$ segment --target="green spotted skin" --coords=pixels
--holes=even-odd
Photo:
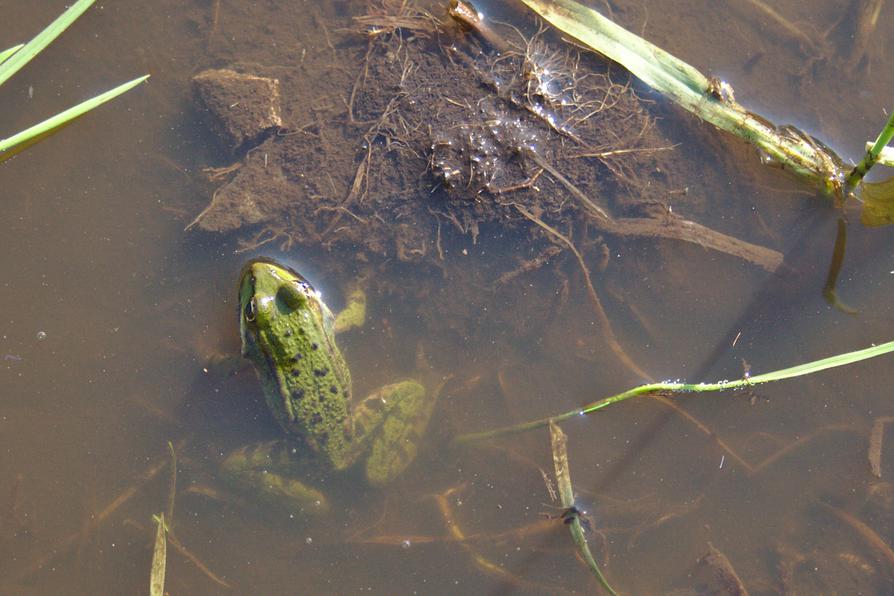
[[[252,362],[261,380],[268,407],[284,430],[297,441],[301,448],[290,447],[283,442],[272,442],[236,450],[224,462],[224,472],[242,486],[253,483],[269,501],[291,500],[303,510],[321,512],[326,510],[325,497],[317,490],[301,483],[307,476],[299,472],[309,464],[323,470],[343,470],[364,457],[366,477],[371,484],[383,485],[398,475],[414,460],[418,441],[425,432],[433,407],[422,385],[412,379],[384,386],[362,401],[352,410],[351,373],[335,341],[336,328],[349,328],[359,323],[343,313],[336,319],[315,290],[300,274],[271,260],[260,259],[249,262],[244,268],[239,286],[240,322],[243,355]]]
[[[259,374],[268,406],[282,427],[290,434],[298,435],[334,469],[344,469],[355,459],[351,411],[351,379],[349,370],[335,342],[333,331],[334,316],[314,289],[298,273],[275,263],[264,260],[256,260],[249,263],[243,272],[240,290],[241,330],[244,355],[251,360]]]

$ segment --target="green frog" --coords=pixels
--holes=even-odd
[[[364,324],[366,308],[363,290],[351,291],[346,309],[335,317],[312,285],[294,270],[268,259],[255,259],[244,266],[239,287],[240,329],[243,355],[251,361],[261,381],[267,405],[290,439],[247,446],[230,453],[223,462],[224,475],[242,488],[251,490],[269,504],[308,514],[323,513],[330,508],[326,496],[314,483],[324,483],[332,471],[343,471],[362,461],[368,483],[380,487],[400,475],[416,456],[417,443],[427,427],[434,404],[419,381],[405,380],[381,388],[354,404],[350,371],[335,341],[336,334]]]

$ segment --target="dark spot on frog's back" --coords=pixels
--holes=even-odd
[[[304,397],[305,393],[305,389],[303,388],[296,388],[293,392],[293,399],[297,401],[297,400],[301,400]]]
[[[327,373],[328,375],[329,369],[326,367],[323,367],[319,368],[315,368],[314,371],[314,375],[317,377],[324,377]]]

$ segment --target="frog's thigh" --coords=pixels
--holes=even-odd
[[[299,480],[301,466],[296,464],[292,446],[282,441],[271,441],[243,447],[235,450],[228,455],[221,465],[224,478],[238,489],[253,494],[266,505],[286,512],[313,515],[327,513],[329,505],[323,493]]]
[[[376,392],[375,396],[384,403],[386,412],[384,418],[372,438],[370,454],[366,464],[366,474],[369,482],[374,485],[382,485],[397,477],[415,458],[419,441],[425,432],[432,413],[434,403],[426,397],[425,389],[420,383],[410,380],[389,385]]]

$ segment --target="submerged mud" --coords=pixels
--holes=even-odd
[[[372,7],[335,41],[321,87],[308,90],[289,69],[237,63],[228,66],[236,75],[220,79],[216,90],[208,86],[208,73],[196,77],[203,101],[228,147],[244,147],[246,138],[264,138],[231,167],[220,170],[226,179],[192,225],[207,231],[238,232],[245,247],[274,242],[287,249],[295,245],[351,248],[360,259],[385,258],[438,264],[448,251],[443,240],[446,230],[476,240],[482,226],[525,234],[532,245],[568,245],[558,234],[584,245],[603,232],[624,237],[665,237],[691,242],[745,259],[772,270],[782,261],[779,254],[717,233],[680,218],[667,206],[671,197],[677,207],[690,201],[684,192],[687,170],[672,150],[626,72],[590,54],[584,54],[554,38],[533,22],[513,25],[472,22],[460,12],[464,5],[418,7],[389,1]],[[258,89],[279,89],[283,93],[266,98],[270,111],[283,114],[281,127],[262,122],[243,106],[258,102]],[[245,78],[268,82],[245,91]]]

